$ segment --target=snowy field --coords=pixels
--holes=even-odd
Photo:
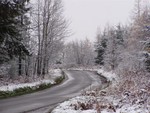
[[[9,83],[7,82],[8,85],[1,85],[0,87],[0,91],[12,91],[16,89],[27,87],[31,87],[32,88],[37,87],[42,84],[55,84],[55,80],[57,77],[61,77],[62,76],[61,71],[60,69],[53,69],[55,70],[50,70],[49,74],[50,73],[51,74],[47,75],[44,79],[39,78],[41,79],[35,79],[38,81],[26,83],[19,83],[18,81],[15,83],[10,83],[12,82]]]

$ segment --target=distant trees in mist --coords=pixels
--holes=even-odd
[[[94,50],[93,43],[89,42],[91,41],[87,39],[80,41],[74,41],[67,44],[66,44],[64,52],[64,63],[65,65],[80,66],[93,66],[94,64],[94,59],[95,55]]]

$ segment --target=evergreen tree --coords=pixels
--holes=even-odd
[[[107,47],[106,42],[107,44],[107,39],[105,37],[105,31],[102,36],[99,34],[97,36],[97,41],[95,46],[96,50],[94,51],[98,54],[97,55],[95,59],[95,63],[99,65],[104,65],[104,58],[105,48]]]
[[[23,15],[25,15],[28,11],[30,9],[25,7],[27,1],[29,0],[1,0],[0,3],[0,63],[6,62],[13,58],[15,56],[20,56],[22,54],[21,56],[27,55],[29,55],[29,52],[25,46],[22,41],[24,39],[21,37],[22,29],[26,25],[22,24],[22,19],[21,19]]]
[[[121,56],[123,48],[124,48],[124,39],[123,41],[124,34],[124,30],[119,24],[116,28],[112,27],[108,29],[106,36],[107,36],[107,44],[106,42],[107,46],[105,51],[104,60],[105,66],[108,70],[112,70],[116,69],[119,65],[119,64],[122,60]]]

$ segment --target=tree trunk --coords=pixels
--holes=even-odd
[[[18,73],[20,77],[22,74],[22,62],[21,55],[21,51],[20,53],[18,61],[19,60]]]

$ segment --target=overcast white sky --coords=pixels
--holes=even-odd
[[[106,24],[115,25],[118,23],[124,23],[122,24],[128,23],[129,19],[130,21],[132,11],[134,7],[134,4],[135,0],[63,0],[64,2],[65,15],[67,19],[71,22],[70,27],[71,30],[73,34],[72,36],[67,39],[72,40],[78,40],[83,39],[86,37],[93,41],[96,35],[97,29],[98,27],[102,29],[103,29]]]

